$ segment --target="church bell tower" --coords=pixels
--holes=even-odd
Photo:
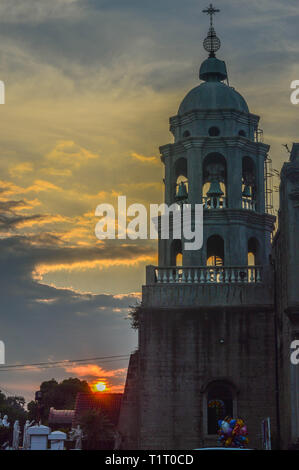
[[[266,211],[266,188],[265,169],[269,146],[262,142],[258,116],[251,113],[245,100],[229,83],[226,64],[215,56],[221,45],[213,25],[213,17],[218,11],[211,6],[203,12],[210,14],[210,28],[203,47],[209,54],[200,67],[199,76],[201,83],[190,91],[180,104],[177,115],[170,118],[170,129],[175,142],[160,147],[161,159],[165,168],[165,204],[170,205],[174,203],[194,205],[203,203],[203,247],[198,250],[185,250],[183,239],[158,239],[159,261],[157,266],[148,266],[142,293],[142,303],[138,311],[139,338],[138,351],[131,356],[119,426],[123,439],[123,448],[134,449],[192,449],[209,445],[217,446],[217,432],[218,420],[226,416],[241,417],[246,421],[249,433],[249,447],[261,447],[261,421],[269,416],[275,428],[275,339],[272,271],[269,259],[275,217]]]

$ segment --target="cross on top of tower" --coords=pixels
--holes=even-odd
[[[219,12],[221,11],[219,9],[215,9],[212,4],[212,2],[209,7],[207,9],[203,10],[203,13],[208,13],[206,14],[210,15],[210,27],[213,27],[213,15],[214,15]]]
[[[219,50],[221,45],[221,43],[219,39],[216,35],[213,25],[213,15],[221,11],[219,9],[215,9],[211,3],[210,5],[207,9],[203,10],[203,13],[207,13],[210,17],[210,28],[207,37],[204,41],[203,45],[205,50],[210,53],[210,57],[215,57],[215,52]]]

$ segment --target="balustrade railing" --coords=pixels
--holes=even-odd
[[[219,284],[242,283],[246,284],[251,283],[261,283],[262,266],[229,267],[221,266],[193,267],[183,267],[177,266],[175,267],[155,267],[155,277],[156,283],[176,284],[183,283],[210,284]]]
[[[245,209],[256,211],[256,201],[255,201],[251,199],[245,198],[243,196],[242,201],[242,208]]]
[[[204,198],[203,196],[203,205],[204,209],[223,209],[227,207],[226,199],[227,198],[223,196],[219,196],[215,197],[213,196],[211,197],[205,196]]]

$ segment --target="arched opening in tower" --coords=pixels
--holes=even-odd
[[[224,264],[224,241],[222,237],[218,235],[214,235],[210,237],[209,237],[207,241],[207,266],[223,266]]]
[[[227,174],[226,161],[224,156],[219,153],[211,153],[206,156],[203,162],[203,185],[202,192],[204,208],[207,209],[222,209],[227,207],[227,193],[226,188]]]
[[[187,158],[181,157],[176,161],[175,166],[175,186],[174,190],[175,198],[175,202],[180,203],[187,202],[189,188],[188,185],[188,177]]]
[[[258,259],[257,261],[258,255],[258,242],[256,238],[253,237],[249,239],[248,244],[248,265],[251,266],[256,266],[258,263]]]
[[[242,208],[252,210],[256,210],[256,169],[254,161],[250,157],[244,156],[242,162]]]
[[[182,244],[181,240],[177,239],[176,239],[172,241],[171,248],[171,265],[174,266],[182,266],[183,258],[182,248]]]

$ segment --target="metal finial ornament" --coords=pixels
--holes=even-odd
[[[213,15],[221,11],[219,9],[215,9],[211,3],[210,6],[205,10],[203,10],[203,13],[208,13],[206,14],[210,15],[210,26],[212,29],[213,25]]]
[[[213,25],[213,15],[221,11],[219,9],[215,9],[211,3],[210,5],[207,9],[203,10],[203,13],[207,13],[210,17],[210,28],[207,36],[203,43],[204,48],[206,51],[210,53],[210,57],[215,57],[215,52],[216,52],[220,49],[221,45],[221,41],[220,40],[216,35]]]

